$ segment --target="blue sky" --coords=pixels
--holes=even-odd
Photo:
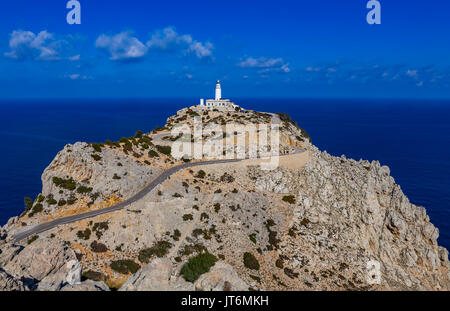
[[[66,0],[16,0],[3,2],[0,17],[0,98],[183,97],[211,97],[216,79],[223,80],[224,97],[325,97],[450,98],[450,2],[442,0],[428,1],[380,0],[382,9],[382,25],[370,25],[366,24],[367,0],[313,0],[278,1],[252,0],[204,1],[80,0],[82,8],[82,25],[68,25],[66,21]]]

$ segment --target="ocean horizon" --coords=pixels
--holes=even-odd
[[[450,100],[368,99],[334,99],[240,98],[236,103],[245,108],[260,111],[288,113],[303,128],[310,134],[313,143],[321,150],[336,156],[345,155],[349,158],[375,160],[390,167],[392,175],[413,204],[425,206],[432,223],[440,229],[439,243],[448,249],[450,248],[450,226],[446,221],[450,216],[450,164],[448,160],[450,152]],[[3,143],[3,151],[0,156],[1,185],[0,200],[0,225],[4,225],[10,217],[21,214],[24,209],[23,197],[34,197],[42,191],[41,174],[60,150],[66,145],[80,141],[89,142],[103,142],[108,139],[113,140],[131,136],[139,129],[147,133],[157,126],[163,126],[167,118],[183,107],[199,104],[197,98],[155,98],[151,99],[52,99],[30,100],[0,100],[0,138]]]

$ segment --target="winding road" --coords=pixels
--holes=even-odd
[[[236,159],[214,160],[198,162],[185,163],[171,167],[163,172],[136,194],[130,198],[116,205],[99,210],[79,214],[56,219],[52,221],[31,226],[19,232],[13,233],[12,238],[19,243],[22,240],[27,238],[49,230],[61,225],[77,222],[86,219],[113,212],[121,210],[134,203],[140,200],[154,189],[160,184],[167,180],[170,176],[183,169],[200,166],[215,164],[234,163],[249,159],[245,158],[243,159]],[[303,153],[306,150],[297,147],[294,152],[289,155]],[[277,116],[275,122],[280,122]],[[157,138],[160,140],[161,136]]]

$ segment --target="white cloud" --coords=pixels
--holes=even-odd
[[[96,41],[96,46],[97,48],[106,50],[109,54],[111,60],[125,60],[138,59],[143,57],[151,50],[172,51],[183,50],[185,54],[194,54],[199,59],[211,57],[214,46],[209,42],[203,43],[193,39],[191,35],[184,35],[177,33],[173,27],[167,27],[163,29],[155,31],[150,40],[145,44],[138,39],[127,32],[123,32],[113,36],[101,35]]]
[[[259,74],[275,71],[283,73],[289,73],[291,70],[288,63],[287,63],[281,58],[269,58],[261,57],[257,58],[250,57],[236,64],[240,67],[245,68],[259,68]]]
[[[283,59],[281,58],[275,58],[277,59],[269,58],[269,59],[262,57],[258,58],[248,57],[247,59],[239,63],[238,64],[239,67],[250,68],[269,68],[277,66],[283,64]]]
[[[418,71],[416,70],[407,70],[406,75],[410,77],[417,78],[418,76]]]
[[[76,61],[80,60],[80,54],[78,54],[73,56],[72,56],[68,58],[70,61]]]
[[[4,53],[5,56],[13,59],[20,60],[29,59],[49,61],[50,60],[56,60],[60,59],[58,49],[61,45],[61,41],[55,39],[53,35],[45,30],[41,31],[37,35],[30,31],[16,30],[11,33],[9,44],[11,51]]]
[[[155,31],[151,38],[147,43],[147,47],[150,49],[168,50],[172,50],[183,49],[186,54],[194,53],[198,59],[206,58],[211,57],[213,53],[214,46],[209,42],[202,43],[202,42],[193,39],[192,35],[186,34],[180,34],[176,32],[175,28],[171,27],[167,27],[162,30]]]
[[[210,57],[212,56],[212,52],[213,46],[211,43],[207,42],[203,44],[203,43],[196,41],[192,42],[187,50],[188,53],[192,52],[195,53],[196,57],[200,59]]]
[[[148,48],[140,41],[136,37],[132,37],[129,32],[123,32],[113,36],[102,35],[98,37],[95,44],[97,48],[102,49],[108,52],[110,59],[115,61],[139,59],[146,55]]]
[[[72,80],[78,80],[76,79],[80,78],[80,74],[73,74],[69,75],[69,78]]]

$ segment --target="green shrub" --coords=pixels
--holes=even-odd
[[[98,281],[104,281],[108,278],[105,275],[100,272],[95,271],[91,270],[89,270],[82,273],[82,281],[89,279],[89,280]]]
[[[113,177],[114,180],[119,180],[122,178],[120,177],[115,173]]]
[[[151,247],[140,251],[139,254],[138,258],[140,262],[147,264],[149,263],[151,257],[155,256],[159,258],[163,257],[168,254],[169,250],[173,246],[170,242],[166,241],[158,241]]]
[[[24,200],[25,206],[25,210],[27,211],[31,209],[33,205],[33,200],[29,197],[25,197]]]
[[[103,158],[102,157],[96,154],[91,154],[91,156],[95,161],[99,161]]]
[[[311,138],[310,136],[304,129],[300,128],[302,135],[302,136],[306,138],[311,142]]]
[[[291,122],[291,118],[290,115],[289,115],[285,113],[275,113],[279,116],[280,120],[287,122]]]
[[[248,252],[245,252],[243,257],[244,265],[247,268],[253,270],[259,270],[260,266],[258,261],[254,255]]]
[[[77,232],[77,237],[84,240],[89,240],[89,239],[91,235],[91,230],[88,228],[87,228],[83,231],[81,230]]]
[[[56,205],[57,203],[57,201],[56,200],[52,198],[53,199],[48,199],[47,202],[49,205]]]
[[[291,204],[295,204],[296,202],[296,200],[294,196],[290,195],[286,196],[285,195],[282,199],[283,201]]]
[[[140,130],[139,130],[135,133],[134,137],[137,138],[141,138],[143,134],[144,133]]]
[[[183,215],[183,220],[186,221],[192,221],[193,219],[193,215],[191,214],[187,214]]]
[[[95,152],[101,152],[102,148],[101,150],[101,145],[97,143],[94,143],[90,146],[92,146]]]
[[[205,178],[206,174],[203,170],[200,170],[196,173],[198,174],[194,177],[202,179]]]
[[[206,213],[204,212],[201,214],[200,221],[203,221],[205,218],[206,220],[209,219],[209,215]]]
[[[64,199],[60,199],[58,203],[58,206],[62,207],[63,206],[67,204],[67,203]]]
[[[166,155],[170,155],[171,153],[171,148],[170,146],[166,146],[156,145],[157,150],[161,153]]]
[[[77,190],[77,193],[82,194],[86,194],[92,192],[93,188],[84,186],[79,186]]]
[[[171,237],[176,241],[178,241],[181,236],[181,232],[177,229],[175,229],[173,235]]]
[[[95,232],[98,239],[100,239],[104,232],[109,229],[108,222],[102,222],[98,223],[95,223],[93,227],[93,231]]]
[[[141,266],[133,261],[134,260],[118,260],[116,261],[112,261],[110,265],[111,269],[119,273],[124,274],[129,274],[129,273],[133,274],[137,272],[140,268]]]
[[[71,178],[69,179],[65,179],[57,177],[53,177],[52,180],[55,185],[61,188],[72,191],[75,190],[76,186],[76,182]]]
[[[249,235],[249,239],[255,244],[257,243],[256,240],[256,234],[254,233]]]
[[[156,151],[152,150],[151,149],[148,153],[148,156],[151,158],[159,157],[159,155]]]
[[[72,195],[68,198],[67,203],[68,205],[72,205],[76,203],[77,199],[75,196]]]
[[[213,255],[207,252],[206,252],[189,259],[187,263],[184,264],[181,270],[181,274],[185,280],[191,282],[195,282],[201,275],[210,271],[210,268],[214,266],[218,259]]]
[[[30,238],[27,242],[28,245],[32,243],[38,239],[38,237],[39,236],[35,235],[34,236]]]
[[[45,199],[45,196],[41,195],[39,195],[36,200],[38,203],[42,203]]]
[[[32,209],[30,215],[29,213],[29,217],[33,217],[34,215],[43,211],[43,205],[41,203],[37,203]]]
[[[96,253],[103,253],[108,251],[108,248],[103,244],[96,241],[93,241],[90,246],[92,251]]]

